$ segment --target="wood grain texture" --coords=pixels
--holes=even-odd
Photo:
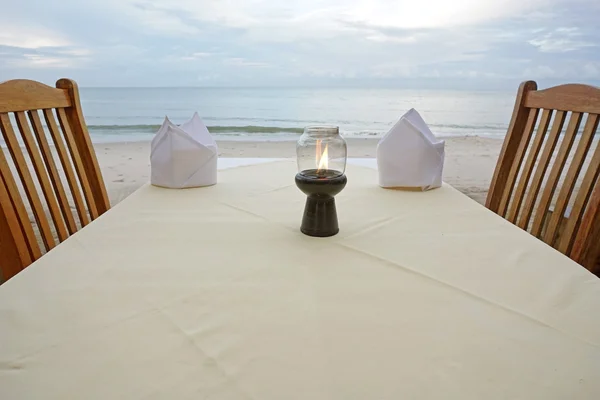
[[[600,123],[600,89],[588,85],[568,84],[537,91],[535,83],[525,82],[519,88],[511,122],[493,178],[486,204],[490,209],[590,269],[600,269],[600,146],[597,145],[585,171],[582,182],[571,207],[571,202],[578,180],[584,169]],[[532,133],[532,124],[536,110],[542,113],[538,129],[530,149],[526,152]],[[583,118],[587,118],[585,126],[578,142],[579,129]],[[571,113],[566,131],[561,135],[568,113]],[[548,134],[548,129],[554,113],[554,121]],[[562,174],[569,163],[566,174]],[[529,116],[524,123],[525,114]]]
[[[576,238],[576,232],[578,232],[586,207],[589,203],[593,188],[597,181],[600,175],[600,145],[597,145],[594,153],[591,158],[580,187],[566,224],[557,249],[565,254],[571,254],[573,244]],[[600,120],[599,116],[595,114],[591,114],[588,118],[588,124],[595,124],[596,131]]]
[[[72,132],[83,162],[85,173],[89,180],[90,187],[93,193],[95,206],[99,215],[107,211],[110,207],[110,203],[104,182],[96,156],[83,115],[81,105],[78,87],[75,81],[67,79],[60,79],[56,84],[57,87],[67,91],[70,97],[72,103],[71,107],[65,109]]]
[[[95,201],[82,159],[79,149],[76,143],[71,130],[71,127],[64,109],[58,108],[56,110],[59,122],[73,163],[77,174],[79,178],[79,182],[83,190],[84,195],[92,221],[99,216],[96,206]]]
[[[537,120],[539,110],[535,109],[530,109],[527,121],[522,133],[517,151],[511,166],[497,213],[502,216],[505,216],[511,199],[517,178],[531,139]]]
[[[599,276],[600,272],[598,265],[598,260],[600,260],[600,232],[600,184],[596,183],[595,187],[590,197],[589,203],[580,225],[578,234],[574,241],[573,248],[570,257],[575,261],[582,265],[595,274]]]
[[[554,152],[558,142],[560,134],[564,126],[566,114],[563,110],[556,113],[549,137],[547,139],[532,180],[526,197],[525,204],[522,214],[518,217],[517,225],[521,228],[527,230],[529,224],[532,217],[541,187],[548,168],[549,168],[552,155]]]
[[[0,253],[3,257],[0,261],[0,284],[11,278],[23,269],[27,265],[33,261],[30,254],[17,216],[14,209],[6,186],[0,175]]]
[[[526,100],[524,106],[530,108],[538,108],[551,109],[574,112],[600,114],[600,88],[587,85],[575,84],[566,84],[543,90],[533,92],[528,95]]]
[[[41,256],[41,251],[38,244],[24,204],[15,181],[11,170],[3,151],[0,146],[0,177],[9,196],[3,196],[3,206],[7,211],[10,207],[18,219],[20,227],[18,231],[12,231],[14,235],[14,240],[20,244],[22,240],[26,241],[25,245],[27,248],[31,259],[34,260]],[[9,210],[4,213],[7,218],[12,214]],[[8,223],[4,225],[14,228],[12,224]],[[10,199],[10,204],[5,202]],[[4,247],[7,247],[5,243]]]
[[[44,161],[41,156],[32,134],[26,117],[24,112],[17,112],[15,115],[18,127],[24,142],[36,174],[38,181],[46,202],[59,239],[61,241],[65,240],[68,236],[64,222],[51,184],[47,173]],[[43,217],[46,217],[45,212]]]
[[[86,211],[82,196],[80,191],[78,182],[74,171],[60,131],[53,115],[52,110],[48,109],[42,111],[47,125],[64,171],[71,194],[73,198],[81,226],[86,226],[90,221]]]
[[[572,147],[582,119],[582,113],[572,113],[569,122],[567,129],[564,135],[558,152],[548,178],[539,203],[531,230],[531,234],[537,237],[541,238],[542,232],[552,200],[568,157]]]
[[[549,244],[554,246],[555,241],[557,238],[559,227],[563,221],[566,210],[574,188],[592,143],[596,129],[598,125],[598,116],[592,113],[587,120],[584,129],[573,157],[557,199],[552,216],[548,224],[544,237],[544,241]]]
[[[59,107],[70,107],[72,103],[67,91],[51,87],[35,81],[19,79],[0,83],[0,113],[12,112]]]
[[[521,84],[516,99],[513,113],[509,127],[499,158],[490,186],[486,202],[486,207],[494,212],[498,213],[503,192],[506,188],[509,177],[510,171],[517,155],[518,150],[521,143],[522,133],[527,123],[529,112],[525,105],[526,99],[530,92],[537,90],[537,84],[532,81],[528,81]]]
[[[16,174],[0,148],[0,240],[0,260],[10,260],[11,264],[2,271],[2,279],[12,276],[42,255],[18,183],[22,185],[36,221],[45,249],[50,250],[57,244],[50,226],[50,218],[59,241],[64,241],[79,228],[72,210],[68,193],[70,191],[81,227],[87,225],[110,207],[104,183],[84,120],[76,82],[66,79],[60,79],[54,88],[30,80],[14,80],[0,84],[0,129],[9,149]],[[11,125],[9,113],[14,113],[18,132]],[[38,179],[35,183],[29,168],[29,160]],[[64,175],[64,180],[57,162],[56,163],[54,150],[58,156]],[[22,152],[20,138],[25,145],[28,157]],[[46,132],[51,136],[55,149],[51,148]],[[43,126],[39,111],[43,113],[47,128]],[[69,191],[65,190],[63,180],[67,181]],[[15,132],[21,133],[19,138]],[[37,191],[39,187],[42,197]]]
[[[42,124],[37,110],[35,111],[29,111],[28,116],[32,126],[38,144],[41,151],[44,162],[47,167],[54,190],[59,202],[61,211],[63,218],[66,223],[69,234],[74,234],[77,230],[77,228],[62,181],[55,162]]]
[[[4,113],[0,115],[0,126],[5,141],[7,145],[16,169],[24,188],[27,197],[32,209],[41,237],[46,249],[51,249],[56,245],[41,201],[31,175],[26,161],[8,115]]]
[[[534,141],[529,152],[524,166],[523,166],[521,174],[513,200],[507,214],[506,219],[514,223],[515,223],[520,212],[526,190],[530,180],[543,143],[546,136],[552,115],[552,110],[543,110],[540,122],[536,133]]]

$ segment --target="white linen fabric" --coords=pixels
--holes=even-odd
[[[401,118],[379,142],[377,148],[377,160],[379,175],[379,185],[385,188],[419,188],[423,191],[441,187],[445,152],[444,147],[445,142],[435,137],[421,116],[415,109],[411,109]]]
[[[187,190],[164,190],[147,184],[0,287],[0,399],[251,399],[272,400],[457,399],[600,399],[600,280],[555,250],[446,185],[436,190],[424,192],[379,189],[376,170],[348,164],[348,186],[336,198],[341,233],[331,238],[310,238],[298,231],[306,198],[293,183],[297,165],[291,160],[219,170],[219,185]]]
[[[217,167],[218,151],[216,142],[196,112],[190,120],[178,126],[174,124],[167,118],[153,139],[151,145],[151,183],[156,186],[171,188],[187,188],[213,185],[217,183]]]

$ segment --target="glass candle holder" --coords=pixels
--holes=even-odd
[[[347,145],[345,140],[340,136],[338,127],[332,126],[311,126],[306,128],[297,143],[296,149],[297,153],[298,172],[306,176],[315,178],[340,176],[344,174],[346,165],[347,155]]]
[[[307,127],[297,143],[297,155],[298,171],[295,180],[297,186],[307,197],[301,228],[302,232],[307,235],[317,237],[326,237],[336,235],[339,231],[337,213],[334,196],[338,194],[345,186],[347,182],[345,171],[347,156],[347,146],[345,141],[339,134],[339,127],[322,126]]]

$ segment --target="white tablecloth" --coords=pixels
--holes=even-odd
[[[429,399],[600,399],[600,281],[580,266],[448,186],[427,193],[379,189],[375,170],[350,164],[347,187],[337,198],[341,233],[327,240],[307,237],[298,232],[305,198],[294,185],[295,164],[289,160],[238,167],[233,163],[252,164],[252,160],[222,161],[218,185],[204,189],[172,190],[146,186],[0,287],[0,399]]]

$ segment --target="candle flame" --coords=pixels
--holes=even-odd
[[[317,147],[317,159],[318,161],[317,172],[328,169],[328,145],[326,145],[324,150],[321,155],[321,153],[320,148],[321,150],[321,144],[319,140]]]
[[[316,145],[315,161],[315,165],[319,166],[321,156],[322,154],[321,140],[318,139]]]

